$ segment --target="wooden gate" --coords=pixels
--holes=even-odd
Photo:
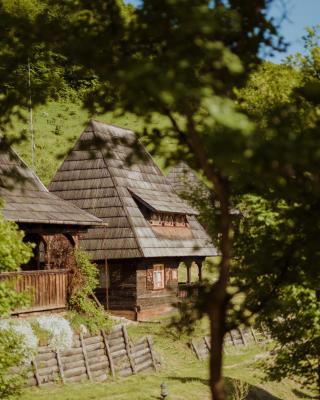
[[[32,297],[32,301],[30,305],[22,309],[16,310],[12,313],[30,312],[66,308],[67,305],[69,280],[70,272],[67,270],[40,270],[35,271],[25,271],[1,273],[0,276],[0,281],[7,280],[15,282],[16,291],[20,292],[29,291]]]

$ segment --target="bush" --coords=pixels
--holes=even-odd
[[[108,315],[103,308],[98,306],[92,298],[95,289],[98,285],[98,267],[89,261],[87,254],[79,250],[75,252],[76,265],[74,268],[71,286],[71,294],[69,302],[70,311],[69,316],[71,323],[76,330],[79,330],[82,325],[86,326],[91,333],[97,333],[102,329],[108,331],[111,329],[112,323]]]
[[[28,369],[29,362],[36,352],[37,340],[28,321],[14,321],[2,320],[0,326],[0,399],[7,399],[16,397],[20,393],[26,378]],[[17,373],[13,368],[19,367],[19,372]]]
[[[0,272],[10,272],[19,270],[20,265],[26,263],[32,255],[32,249],[33,245],[28,243],[23,242],[24,233],[18,229],[18,226],[12,222],[6,221],[0,213]],[[4,281],[0,283],[0,316],[8,316],[11,310],[27,304],[29,300],[28,294],[16,293],[14,282]]]
[[[72,347],[73,339],[73,332],[68,321],[62,317],[54,316],[40,316],[33,324],[33,328],[38,334],[42,339],[46,339],[47,342],[50,347],[55,350],[64,350],[68,349]]]
[[[17,395],[21,390],[24,380],[26,368],[22,368],[18,374],[9,374],[11,368],[22,364],[26,357],[32,356],[34,341],[34,337],[31,328],[28,324],[24,325],[20,322],[10,322],[2,319],[0,322],[0,399],[8,399]],[[6,221],[0,213],[0,272],[10,272],[19,270],[21,264],[27,263],[32,255],[32,249],[33,245],[23,242],[24,233],[20,231],[15,223]],[[2,281],[0,284],[0,317],[8,316],[12,309],[26,305],[29,301],[29,296],[24,293],[18,293],[15,289],[15,281]]]

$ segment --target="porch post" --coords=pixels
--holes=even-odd
[[[50,270],[51,266],[51,247],[51,237],[48,235],[42,235],[45,247],[45,252],[44,256],[45,262],[45,268],[46,270]]]
[[[185,264],[186,264],[187,272],[187,283],[190,284],[191,282],[191,269],[192,261],[186,261]]]
[[[196,262],[196,263],[198,267],[198,277],[200,283],[202,280],[202,270],[203,262],[199,260],[197,261]]]
[[[105,258],[105,283],[106,289],[105,287],[106,302],[106,306],[107,312],[109,309],[109,271],[107,258]]]

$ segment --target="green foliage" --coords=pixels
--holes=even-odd
[[[306,204],[296,204],[292,208],[283,201],[269,201],[256,196],[245,196],[238,206],[242,213],[241,219],[235,237],[234,253],[233,284],[246,295],[238,310],[234,310],[233,316],[241,320],[250,320],[251,316],[258,314],[258,320],[267,326],[273,338],[277,341],[278,345],[273,353],[273,363],[268,368],[270,378],[278,380],[286,376],[291,376],[301,380],[306,385],[313,386],[318,380],[318,356],[320,352],[320,314],[318,289],[320,285],[318,270],[320,255],[317,242],[317,229],[310,220],[311,216],[310,211],[305,209]]]
[[[265,127],[268,119],[273,117],[272,112],[277,108],[290,105],[291,97],[295,88],[299,87],[302,81],[302,73],[290,65],[282,64],[273,64],[270,62],[263,62],[256,71],[251,74],[246,85],[237,92],[238,101],[242,109],[246,111],[251,117]]]
[[[50,337],[50,332],[40,327],[39,323],[35,320],[36,321],[31,321],[31,326],[33,331],[35,335],[39,341],[39,346],[45,346],[48,344]]]
[[[25,356],[25,348],[22,343],[22,337],[10,329],[6,330],[0,329],[0,395],[1,399],[6,399],[16,395],[20,392],[24,379],[23,373],[7,376],[11,367],[21,364]],[[2,215],[0,215],[0,272],[10,272],[17,271],[21,264],[25,263],[31,258],[33,245],[23,242],[24,233],[18,230],[18,226],[12,222],[5,221]],[[29,300],[29,296],[25,293],[17,293],[15,289],[15,281],[0,281],[0,317],[7,316],[12,309],[26,305]]]
[[[22,364],[25,357],[25,348],[22,344],[22,336],[10,329],[6,330],[0,330],[0,399],[7,399],[16,398],[21,392],[27,370]],[[11,367],[21,366],[21,369],[19,373],[9,374]]]
[[[276,339],[279,344],[273,353],[273,363],[267,365],[267,370],[271,379],[279,381],[284,377],[288,376],[301,382],[307,387],[315,388],[318,380],[318,376],[320,345],[320,319],[319,292],[305,287],[301,284],[288,285],[281,290],[272,305],[277,308],[274,312],[263,313],[261,319],[268,322],[272,336]]]
[[[7,221],[0,214],[0,272],[11,272],[19,270],[20,265],[27,262],[30,258],[32,254],[32,244],[23,242],[24,233],[18,229],[18,227],[15,223]],[[17,293],[13,281],[0,281],[0,316],[5,316],[9,314],[12,309],[28,304],[29,298],[28,293]]]
[[[27,263],[32,254],[32,244],[23,242],[24,233],[18,229],[18,226],[14,222],[6,221],[1,214],[0,219],[0,272],[4,272],[17,271],[21,264]]]
[[[218,215],[222,216],[222,227],[227,226],[229,196],[257,195],[245,208],[251,220],[245,219],[237,231],[233,284],[246,294],[246,303],[230,313],[237,319],[259,310],[262,319],[264,305],[274,320],[278,314],[287,322],[303,309],[281,307],[294,288],[314,291],[319,288],[319,257],[318,242],[320,193],[319,186],[320,155],[319,150],[319,75],[310,72],[303,60],[297,73],[289,66],[277,68],[267,64],[251,78],[247,87],[241,91],[249,75],[258,65],[261,46],[281,47],[273,21],[268,18],[269,1],[260,0],[254,8],[251,1],[160,0],[146,0],[135,10],[124,12],[120,1],[76,1],[52,1],[35,18],[0,7],[1,30],[9,35],[1,41],[0,63],[11,67],[0,71],[1,93],[9,93],[0,99],[1,121],[9,120],[17,104],[27,107],[28,97],[25,82],[16,78],[24,76],[26,59],[30,56],[35,84],[35,104],[42,102],[50,95],[48,82],[59,82],[63,73],[50,65],[65,64],[72,69],[70,83],[93,78],[94,84],[87,93],[85,104],[91,114],[118,109],[148,118],[156,113],[168,119],[170,125],[162,129],[143,130],[144,141],[152,142],[154,148],[171,162],[182,158],[204,174],[218,197]],[[314,33],[310,31],[310,48],[312,71],[317,71],[318,57]],[[74,296],[74,306],[92,313],[92,303],[86,303],[87,294]],[[209,307],[216,300],[214,286],[204,291],[203,302]],[[227,282],[229,254],[224,252],[221,267],[223,282]],[[226,245],[222,250],[230,248],[232,233],[228,228],[221,231]],[[224,289],[223,298],[222,309],[229,300]]]
[[[78,250],[75,254],[76,258],[76,267],[74,268],[71,286],[72,288],[72,293],[69,302],[70,311],[69,316],[71,323],[75,329],[79,329],[80,325],[82,324],[88,328],[91,333],[97,333],[102,329],[109,331],[112,325],[110,319],[103,308],[98,306],[92,298],[94,291],[98,284],[98,267],[90,262],[86,253]]]
[[[28,305],[30,302],[30,294],[27,292],[18,293],[15,288],[15,282],[10,282],[2,281],[0,284],[0,316],[5,317],[9,315],[12,310],[18,308]]]

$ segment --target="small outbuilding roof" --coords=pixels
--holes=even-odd
[[[209,197],[210,195],[209,189],[206,187],[204,183],[200,180],[196,174],[185,162],[181,161],[178,164],[171,168],[167,176],[167,181],[171,184],[175,191],[177,193],[181,195],[188,195],[189,191],[193,191],[201,190],[202,194]]]
[[[81,237],[81,245],[91,256],[92,260],[152,257],[188,257],[197,256],[202,257],[216,255],[216,251],[204,229],[198,222],[195,216],[197,212],[186,203],[177,195],[149,154],[137,139],[132,131],[109,125],[95,121],[91,121],[61,166],[50,184],[49,189],[65,200],[69,200],[79,207],[97,216],[109,224],[105,229],[97,228],[91,229]],[[145,217],[141,209],[140,204],[152,211],[168,214],[184,214],[187,218],[190,235],[185,238],[177,233],[179,228],[172,229],[172,233],[166,237],[158,234]]]
[[[19,223],[36,224],[65,225],[90,226],[104,225],[103,221],[96,217],[80,209],[71,203],[65,201],[51,193],[47,189],[36,175],[22,160],[12,149],[4,151],[0,151],[0,199],[4,201],[2,212],[6,219]]]

